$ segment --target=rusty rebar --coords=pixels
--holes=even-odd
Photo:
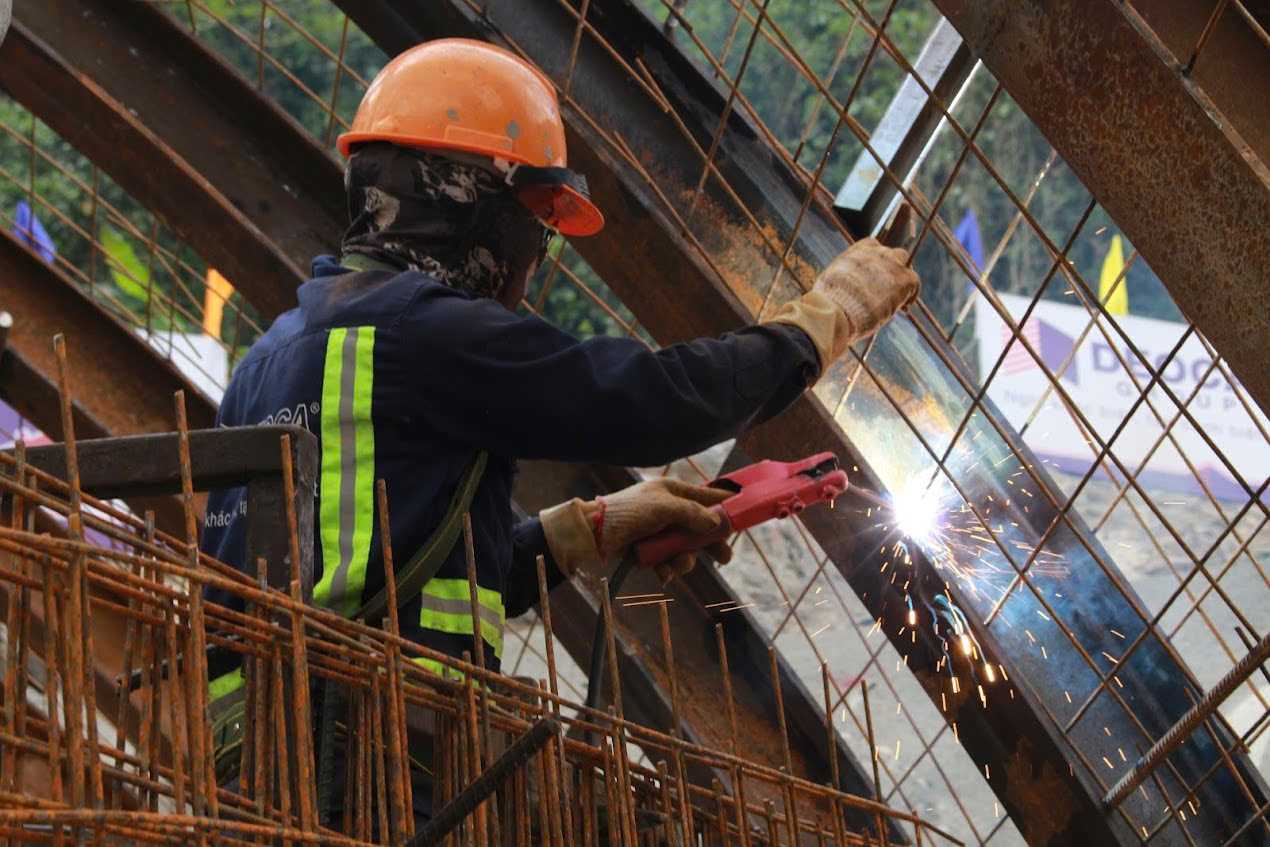
[[[1230,695],[1255,671],[1270,658],[1270,634],[1266,636],[1225,675],[1139,758],[1128,772],[1105,794],[1102,802],[1105,809],[1114,809],[1181,744],[1186,740],[1194,729],[1210,717]]]

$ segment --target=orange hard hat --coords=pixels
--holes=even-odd
[[[460,151],[490,157],[521,202],[548,225],[567,235],[590,235],[603,228],[603,216],[589,199],[585,178],[567,168],[564,128],[555,91],[549,79],[531,64],[505,49],[475,40],[452,38],[426,42],[403,52],[388,63],[372,81],[356,113],[350,131],[339,136],[337,146],[345,157],[359,142],[382,141],[413,148]]]

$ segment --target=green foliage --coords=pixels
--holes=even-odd
[[[106,255],[112,278],[122,292],[143,305],[149,301],[150,272],[130,243],[113,228],[107,225],[100,228],[99,235],[102,248]]]
[[[284,3],[273,3],[262,17],[262,3],[225,0],[206,0],[207,13],[197,8],[192,14],[199,38],[293,117],[319,141],[333,148],[334,138],[343,130],[339,122],[331,116],[330,104],[334,98],[335,114],[345,122],[350,122],[365,87],[346,72],[341,71],[337,90],[335,57],[342,55],[345,66],[368,83],[389,58],[353,24],[345,25],[345,16],[328,0],[288,0]],[[184,4],[164,4],[170,14],[188,28],[190,15]],[[256,48],[262,42],[269,59],[262,60]]]

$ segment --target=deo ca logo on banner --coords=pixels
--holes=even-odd
[[[1110,447],[1131,473],[1143,466],[1139,478],[1146,487],[1200,493],[1199,484],[1183,457],[1183,452],[1216,496],[1237,501],[1246,500],[1247,492],[1184,416],[1170,430],[1171,438],[1159,439],[1164,428],[1145,402],[1133,405],[1153,376],[1110,325],[1090,327],[1090,316],[1082,306],[1043,300],[1037,304],[1021,333],[1041,361],[1013,338],[1010,329],[981,293],[975,305],[980,375],[984,378],[1006,351],[987,395],[1016,429],[1031,420],[1024,438],[1036,453],[1072,473],[1085,472],[1099,451],[1096,440],[1086,436],[1045,373],[1051,371],[1104,443],[1133,409],[1132,417]],[[1118,316],[1118,322],[1155,371],[1164,365],[1159,378],[1182,403],[1194,393],[1186,408],[1253,490],[1270,472],[1270,448],[1259,427],[1270,429],[1270,423],[1249,400],[1254,419],[1220,369],[1211,368],[1212,358],[1200,340],[1192,334],[1168,363],[1163,362],[1187,328],[1185,324],[1135,316]],[[1178,406],[1157,383],[1148,396],[1165,425],[1178,414]],[[1000,293],[996,295],[1015,320],[1025,314],[1030,298]]]

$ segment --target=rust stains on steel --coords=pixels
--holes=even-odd
[[[1260,23],[1243,3],[1232,3],[1227,0],[1176,0],[1167,4],[1137,1],[1129,4],[1170,55],[1169,63],[1184,70],[1190,83],[1203,91],[1264,164],[1270,162],[1270,121],[1266,117],[1264,93],[1270,90],[1270,46],[1263,28],[1270,18],[1263,3]]]
[[[348,3],[342,5],[387,52],[395,52],[422,37],[453,35],[483,37],[512,46],[540,65],[565,91],[571,161],[586,172],[611,224],[604,234],[578,242],[578,250],[657,339],[664,343],[726,331],[754,320],[755,293],[768,305],[775,263],[777,285],[806,285],[793,260],[823,267],[850,239],[828,206],[824,192],[745,107],[736,79],[715,66],[720,82],[711,81],[628,0],[591,0],[585,22],[580,8],[560,1],[474,4],[457,0],[439,5]],[[1058,790],[1058,803],[1073,810],[1054,840],[1129,843],[1139,838],[1125,818],[1105,816],[1083,751],[1049,715],[1046,701],[1063,693],[1052,668],[1060,662],[1096,674],[1114,705],[1116,727],[1126,733],[1152,733],[1178,706],[1178,698],[1141,677],[1131,679],[1134,695],[1152,702],[1152,709],[1128,708],[1083,647],[1106,635],[1093,625],[1121,602],[1141,618],[1140,604],[1105,550],[1069,508],[1022,441],[969,377],[959,355],[921,305],[878,341],[873,359],[858,366],[870,375],[887,422],[913,435],[982,524],[985,515],[974,506],[1005,486],[1005,472],[993,467],[953,474],[878,370],[899,370],[915,394],[951,404],[973,396],[971,411],[983,414],[982,430],[1018,459],[1045,500],[1028,514],[1014,514],[1026,539],[1043,543],[1059,528],[1072,530],[1080,599],[1057,625],[1072,650],[1046,667],[1012,646],[999,621],[994,626],[973,586],[949,585],[933,560],[914,552],[912,586],[929,597],[947,591],[951,602],[972,611],[970,625],[985,662],[1009,675],[1011,696],[995,700],[990,713],[972,700],[954,716],[958,739],[978,764],[1000,761],[1027,739],[1034,749],[1030,783],[1007,786],[1003,767],[984,768],[985,778],[1016,820],[1028,804]],[[877,620],[896,621],[906,617],[904,593],[879,572],[877,526],[845,511],[805,513],[803,524]],[[742,437],[737,447],[744,456],[792,457],[831,447],[859,471],[864,486],[882,491],[878,478],[828,410],[807,396],[779,417]],[[776,262],[755,263],[749,282],[753,295],[720,270],[721,261],[701,244],[719,229],[705,201],[712,200],[753,229],[752,240],[762,244],[767,225],[781,235]],[[885,636],[914,662],[934,662],[943,652],[936,634],[911,632],[916,645],[900,644],[892,626]],[[885,40],[885,53],[910,72],[902,53],[885,38],[887,18],[874,21],[860,4],[874,55]],[[846,113],[845,103],[838,123],[867,145],[867,134]],[[1182,676],[1188,672],[1166,650],[1152,660]],[[675,204],[685,186],[704,186],[686,211]],[[1201,788],[1210,809],[1223,809],[1221,792],[1210,783]],[[1066,253],[1028,218],[1028,224],[1060,261]],[[1001,551],[1026,586],[1031,559],[1020,566],[1010,550]],[[928,221],[923,227],[954,253],[947,230]],[[926,218],[932,206],[905,189]],[[1199,822],[1218,829],[1225,824],[1213,815]],[[1085,126],[1074,120],[1067,130],[1085,132]],[[1121,190],[1135,182],[1120,172]],[[639,250],[640,263],[629,262],[633,247]],[[1072,55],[1088,56],[1080,42]]]
[[[1260,157],[1221,110],[1229,107],[1263,141],[1270,127],[1263,96],[1249,93],[1257,103],[1245,113],[1246,104],[1219,87],[1216,100],[1183,76],[1177,63],[1131,4],[1069,0],[1038,5],[995,0],[978,3],[935,2],[1134,243],[1189,318],[1207,336],[1260,406],[1270,408],[1270,370],[1265,367],[1264,339],[1270,336],[1270,312],[1264,305],[1270,285],[1270,163]],[[1265,79],[1270,51],[1259,45],[1235,54],[1249,60],[1247,69],[1229,67],[1249,92],[1248,76]],[[1175,39],[1167,12],[1144,12]],[[1235,55],[1216,60],[1207,50],[1199,62],[1228,66]],[[1212,8],[1212,3],[1189,2],[1153,5]]]

